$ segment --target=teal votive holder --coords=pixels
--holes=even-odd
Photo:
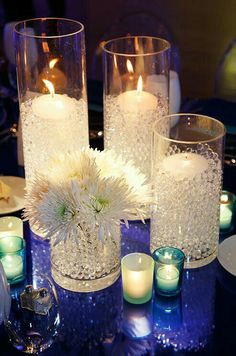
[[[175,296],[179,293],[181,289],[182,277],[185,255],[180,249],[172,247],[162,247],[155,250],[152,255],[155,263],[154,268],[154,287],[157,294],[168,297]]]
[[[0,259],[4,269],[8,282],[12,285],[20,282],[24,280],[25,278],[26,264],[25,259],[26,261],[25,254],[25,243],[24,239],[18,236],[7,236],[0,238]]]
[[[223,190],[221,194],[220,201],[220,232],[223,233],[227,233],[231,232],[234,228],[235,213],[236,201],[236,197],[234,194],[227,191]]]

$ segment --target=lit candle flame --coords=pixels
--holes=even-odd
[[[166,253],[165,251],[164,256],[166,259],[171,259],[171,255],[167,252]]]
[[[49,68],[52,69],[59,60],[59,58],[56,58],[52,59],[49,63]]]
[[[53,97],[55,93],[55,90],[53,84],[49,81],[45,79],[42,79],[47,88],[52,96]]]
[[[133,74],[134,73],[133,66],[130,60],[128,59],[126,63],[126,64],[128,71],[128,72]]]
[[[143,88],[142,80],[142,76],[140,75],[138,80],[137,89],[138,92],[142,92],[142,86]]]
[[[141,257],[139,257],[139,263],[143,262],[142,261]]]

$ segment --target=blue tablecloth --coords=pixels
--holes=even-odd
[[[157,355],[234,355],[236,348],[236,279],[223,270],[217,260],[206,266],[198,269],[184,270],[182,293],[178,298],[170,299],[158,299],[154,294],[151,302],[144,305],[135,306],[123,301],[121,283],[121,278],[111,287],[95,293],[73,293],[57,287],[60,305],[61,321],[61,329],[57,340],[43,355],[125,355],[130,356]],[[50,250],[48,242],[37,241],[25,223],[25,236],[27,244],[27,254],[28,270],[50,273]],[[144,225],[139,222],[132,222],[129,230],[122,226],[122,255],[136,251],[149,253],[149,224]],[[2,325],[0,333],[0,356],[20,354],[9,343]]]

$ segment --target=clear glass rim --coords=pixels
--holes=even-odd
[[[177,252],[178,254],[178,256],[174,256],[176,257],[172,260],[171,259],[169,264],[173,264],[177,262],[181,262],[184,261],[185,257],[185,255],[183,251],[176,247],[170,246],[164,246],[156,249],[152,254],[152,256],[155,262],[159,262],[157,258],[157,255],[161,255],[159,256],[164,257],[163,251],[166,249],[170,249]]]
[[[20,21],[16,23],[14,28],[14,32],[23,37],[31,38],[48,39],[53,39],[66,37],[73,36],[77,34],[82,33],[84,30],[84,26],[81,22],[71,19],[64,18],[50,17],[44,17],[40,18],[33,18]],[[16,28],[20,25],[23,24],[27,25],[27,23],[33,22],[37,23],[36,22],[50,21],[52,20],[56,20],[63,21],[69,23],[73,23],[77,25],[79,25],[80,28],[76,31],[70,32],[67,34],[59,35],[55,35],[51,36],[47,35],[42,36],[29,34],[27,33],[21,32]]]
[[[158,37],[148,36],[122,36],[124,37],[120,37],[114,38],[104,42],[101,46],[104,51],[105,52],[109,54],[126,57],[139,57],[150,56],[162,53],[163,52],[165,52],[171,48],[171,47],[170,43],[166,40],[162,38]],[[133,38],[146,39],[154,39],[165,44],[164,48],[162,50],[139,54],[131,53],[130,54],[126,53],[112,51],[106,48],[106,46],[112,42],[128,39],[135,39]]]
[[[13,235],[9,236],[1,237],[0,239],[9,239],[10,237],[14,237],[18,239],[16,240],[21,240],[21,247],[16,250],[12,252],[4,252],[0,251],[0,257],[3,257],[9,255],[14,255],[24,250],[25,250],[25,240],[21,237],[16,235]]]
[[[163,116],[153,124],[153,130],[154,134],[158,136],[167,141],[177,143],[189,144],[206,143],[216,141],[221,138],[225,136],[226,132],[226,128],[222,122],[216,119],[209,116],[195,113],[178,113],[180,114],[175,114],[167,115]],[[188,141],[172,139],[160,134],[161,133],[157,132],[156,125],[161,122],[160,121],[168,119],[174,117],[180,117],[178,116],[184,117],[184,116],[205,118],[209,120],[213,121],[220,127],[221,127],[222,132],[216,136],[212,138],[204,140],[194,141]]]

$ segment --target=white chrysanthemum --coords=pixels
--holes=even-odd
[[[95,158],[93,154],[91,149],[85,149],[85,150],[68,153],[55,158],[50,161],[48,170],[47,174],[50,181],[55,182],[61,181],[59,182],[67,181],[70,179],[76,179],[80,182],[81,186],[86,186],[89,182],[97,179],[98,174],[98,170],[96,165]]]
[[[47,237],[56,236],[56,242],[58,242],[72,236],[77,236],[77,228],[81,221],[80,216],[80,207],[79,203],[76,199],[79,194],[79,188],[76,196],[73,194],[72,183],[68,182],[62,185],[61,183],[57,184],[51,184],[49,191],[43,196],[43,198],[38,205],[38,220],[41,226],[47,233]]]
[[[124,163],[120,157],[116,157],[114,152],[105,151],[101,152],[91,149],[87,149],[82,151],[62,155],[58,158],[50,161],[49,165],[47,178],[36,176],[27,195],[27,203],[25,212],[25,216],[29,218],[32,223],[37,223],[43,230],[47,231],[47,237],[56,236],[56,243],[69,237],[73,236],[77,236],[77,229],[86,230],[94,230],[98,227],[108,236],[112,234],[111,227],[119,224],[119,220],[124,220],[127,225],[129,219],[136,217],[143,219],[141,204],[150,202],[150,191],[149,187],[146,183],[146,177],[135,168],[131,162]]]
[[[101,152],[95,150],[97,164],[100,169],[101,175],[103,177],[123,177],[130,188],[136,191],[136,197],[140,200],[140,204],[146,204],[150,203],[151,197],[151,188],[149,184],[147,184],[147,177],[143,174],[135,166],[132,161],[126,161],[119,156],[115,154],[114,150],[105,150]]]

